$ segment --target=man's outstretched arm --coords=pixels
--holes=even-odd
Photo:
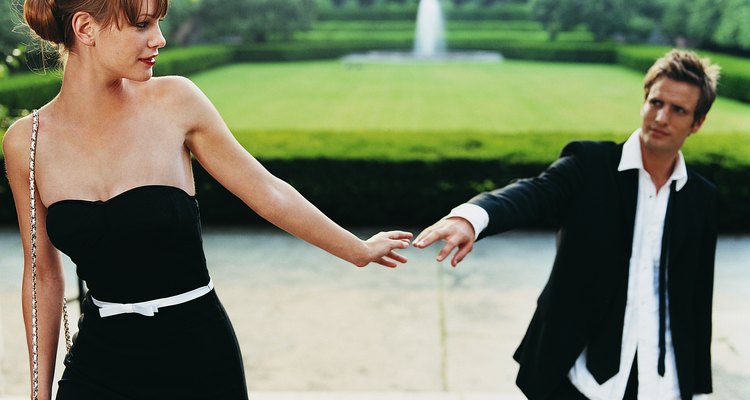
[[[421,249],[429,246],[438,241],[445,242],[437,257],[437,261],[444,261],[456,248],[450,264],[454,267],[470,253],[478,237],[536,223],[556,224],[577,191],[584,178],[582,162],[579,155],[587,145],[581,142],[573,142],[563,149],[561,157],[539,176],[533,178],[518,180],[504,187],[477,195],[467,203],[455,208],[449,215],[422,231],[414,241],[414,246]]]

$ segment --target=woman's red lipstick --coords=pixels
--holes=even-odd
[[[156,64],[156,56],[154,56],[152,57],[138,59],[142,62],[149,66],[152,66]]]

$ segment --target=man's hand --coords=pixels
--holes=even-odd
[[[422,231],[414,241],[414,246],[421,249],[425,248],[439,240],[443,240],[445,244],[437,256],[437,261],[441,262],[450,255],[450,254],[456,247],[458,250],[451,259],[451,264],[454,268],[472,250],[475,238],[475,234],[473,226],[466,219],[459,217],[452,217],[441,220]]]

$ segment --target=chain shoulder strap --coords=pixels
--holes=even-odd
[[[37,288],[36,235],[36,230],[35,161],[36,146],[39,123],[39,112],[35,109],[32,116],[32,131],[29,162],[29,180],[31,236],[32,290],[32,308],[31,313],[32,319],[31,326],[32,330],[31,334],[32,354],[32,380],[33,400],[38,400],[39,379],[38,375],[38,321],[37,298]],[[69,353],[72,343],[69,328],[68,314],[66,305],[67,301],[63,296],[63,317],[65,336],[66,349]]]

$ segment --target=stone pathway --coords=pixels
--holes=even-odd
[[[554,235],[546,232],[513,233],[483,240],[457,269],[433,262],[437,249],[405,251],[411,262],[394,270],[373,266],[361,270],[277,230],[265,229],[207,230],[204,237],[209,267],[218,292],[233,322],[243,351],[251,400],[505,400],[524,399],[514,384],[517,367],[511,357],[526,328],[538,296],[547,278],[555,247]],[[750,280],[747,262],[750,258],[750,236],[723,236],[718,247],[715,289],[713,349],[715,400],[741,400],[750,392],[750,337],[744,333],[750,330],[750,297],[746,295]],[[19,400],[27,388],[26,354],[20,312],[20,290],[21,252],[17,232],[0,229],[0,400]],[[67,262],[68,296],[76,297],[73,265]],[[374,232],[359,231],[361,238]]]

